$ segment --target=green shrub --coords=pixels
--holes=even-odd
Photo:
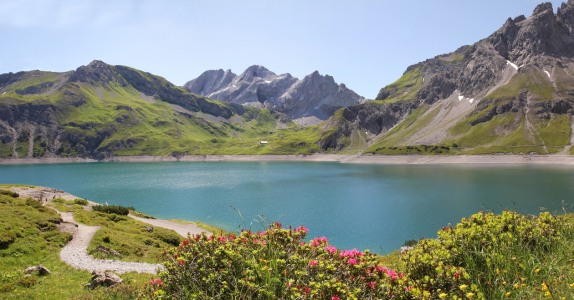
[[[124,216],[128,215],[130,210],[136,210],[132,207],[115,206],[113,205],[109,206],[97,205],[92,207],[94,211],[102,212],[107,214],[111,214],[124,215]]]
[[[6,190],[0,190],[0,195],[5,195],[9,196],[13,198],[18,198],[19,196],[19,194],[17,193]]]
[[[130,210],[130,213],[134,216],[147,219],[156,219],[155,217],[144,214],[145,213],[138,212],[134,210]]]
[[[0,230],[0,247],[3,248],[7,247],[9,244],[13,243],[16,239],[16,235],[14,232],[7,230]]]
[[[72,202],[75,204],[85,206],[89,204],[89,202],[87,200],[83,199],[76,199]]]
[[[67,204],[67,201],[61,198],[56,198],[51,201],[54,203]]]
[[[181,242],[182,237],[174,232],[172,231],[166,230],[162,230],[162,228],[155,228],[153,235],[162,241],[168,244],[170,244],[174,246],[178,246]]]
[[[18,281],[18,285],[28,288],[35,285],[38,282],[36,278],[32,277],[28,277],[23,279],[22,279]]]
[[[40,201],[34,199],[29,197],[29,198],[26,199],[26,205],[31,206],[35,208],[40,208],[42,206]]]
[[[417,240],[413,239],[409,240],[406,240],[403,246],[410,247],[415,246],[418,242]]]

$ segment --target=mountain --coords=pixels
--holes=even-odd
[[[496,153],[536,153],[543,154],[558,153],[571,154],[572,118],[574,103],[574,0],[562,4],[555,14],[551,2],[538,5],[530,17],[520,16],[508,19],[501,28],[488,37],[470,46],[464,46],[451,53],[438,56],[408,67],[401,78],[380,90],[375,100],[359,105],[346,107],[329,119],[320,129],[324,133],[318,143],[322,149],[344,150],[348,147],[350,138],[354,135],[361,134],[369,146],[363,153],[384,154],[473,154]]]
[[[125,66],[112,66],[100,61],[93,61],[89,65],[80,67],[73,71],[59,73],[53,72],[35,71],[0,74],[0,158],[37,157],[80,157],[100,159],[118,155],[170,155],[177,156],[185,154],[283,154],[312,153],[319,150],[316,141],[320,134],[306,130],[293,123],[288,116],[270,109],[247,107],[237,104],[214,100],[188,92],[161,77]],[[260,145],[260,140],[268,140],[268,145]]]
[[[342,84],[337,84],[332,76],[326,75],[321,75],[316,71],[300,80],[288,74],[277,75],[262,66],[255,65],[248,68],[239,76],[228,70],[210,70],[203,73],[197,78],[185,83],[184,88],[189,92],[205,96],[212,99],[254,107],[263,108],[269,108],[286,114],[298,124],[305,126],[318,124],[330,117],[337,110],[343,107],[364,103],[366,100]]]

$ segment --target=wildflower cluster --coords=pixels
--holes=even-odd
[[[413,250],[403,253],[400,258],[412,280],[423,283],[424,289],[432,291],[440,291],[438,297],[442,299],[457,299],[474,298],[499,299],[503,297],[524,298],[534,297],[533,289],[540,291],[547,296],[551,296],[548,286],[539,284],[545,277],[539,276],[541,261],[556,249],[565,233],[572,233],[571,218],[566,216],[556,217],[546,212],[537,216],[525,216],[509,211],[505,211],[500,215],[482,212],[462,221],[454,227],[450,226],[442,228],[438,233],[438,239],[420,241]],[[560,278],[566,289],[567,277],[555,271],[551,281],[558,284]],[[454,286],[461,278],[470,280],[473,284]]]
[[[384,267],[378,263],[380,257],[367,251],[361,252],[356,250],[342,251],[329,244],[326,237],[312,239],[309,243],[305,243],[307,228],[286,229],[277,223],[273,223],[268,230],[261,232],[243,231],[240,235],[227,237],[199,235],[190,237],[182,242],[179,247],[167,250],[162,257],[166,271],[159,274],[162,284],[150,284],[140,298],[157,299],[165,295],[178,299],[330,299],[414,299],[422,293],[415,282],[406,275]]]
[[[321,237],[305,242],[307,229],[303,227],[285,229],[278,223],[271,224],[268,230],[261,232],[243,231],[237,236],[191,236],[178,246],[165,251],[161,257],[167,271],[159,273],[160,278],[152,281],[140,295],[141,299],[171,298],[176,299],[326,299],[331,300],[354,299],[499,299],[506,298],[521,299],[562,297],[574,291],[574,277],[570,267],[559,269],[551,263],[558,260],[551,257],[565,252],[562,257],[570,257],[572,251],[571,242],[573,238],[573,217],[569,215],[558,217],[543,212],[539,217],[523,216],[514,212],[505,211],[502,215],[482,212],[462,221],[454,227],[448,226],[439,231],[437,239],[419,241],[412,249],[400,253],[397,272],[382,265],[380,257],[367,251],[341,250],[329,244],[327,238]]]

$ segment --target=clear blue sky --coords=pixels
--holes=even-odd
[[[179,86],[210,69],[229,69],[238,74],[251,65],[263,65],[277,74],[288,73],[300,78],[317,70],[322,74],[328,74],[366,98],[373,99],[380,88],[398,79],[408,66],[431,57],[456,50],[460,46],[473,43],[488,36],[503,25],[506,19],[523,14],[528,17],[540,1],[529,0],[437,1],[396,1],[384,0],[326,1],[300,0],[278,1],[223,0],[211,1],[113,1],[1,0],[0,5],[0,73],[37,69],[55,71],[69,71],[98,59],[110,64],[131,66],[163,77]],[[555,10],[562,1],[552,1]]]

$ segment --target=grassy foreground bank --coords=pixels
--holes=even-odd
[[[18,198],[8,192],[0,192],[0,299],[299,299],[574,299],[574,215],[565,213],[557,217],[544,212],[538,216],[524,216],[508,210],[500,214],[481,212],[463,220],[454,227],[448,226],[439,231],[437,239],[420,240],[411,250],[382,257],[366,251],[342,250],[329,245],[327,238],[306,239],[307,228],[287,228],[274,222],[263,232],[245,231],[238,235],[221,234],[211,237],[199,235],[181,241],[169,232],[142,230],[143,224],[122,215],[85,210],[81,203],[57,201],[53,204],[57,209],[75,211],[74,219],[82,224],[103,226],[93,240],[122,252],[121,260],[157,263],[156,256],[168,269],[152,279],[148,274],[125,273],[120,276],[126,281],[115,289],[99,288],[93,291],[82,287],[91,279],[88,272],[73,269],[59,260],[59,251],[72,236],[59,230],[60,216],[50,209],[40,206],[36,200]],[[42,276],[38,274],[26,275],[21,270],[40,264],[46,266],[53,274]],[[93,243],[87,251],[93,251]]]

